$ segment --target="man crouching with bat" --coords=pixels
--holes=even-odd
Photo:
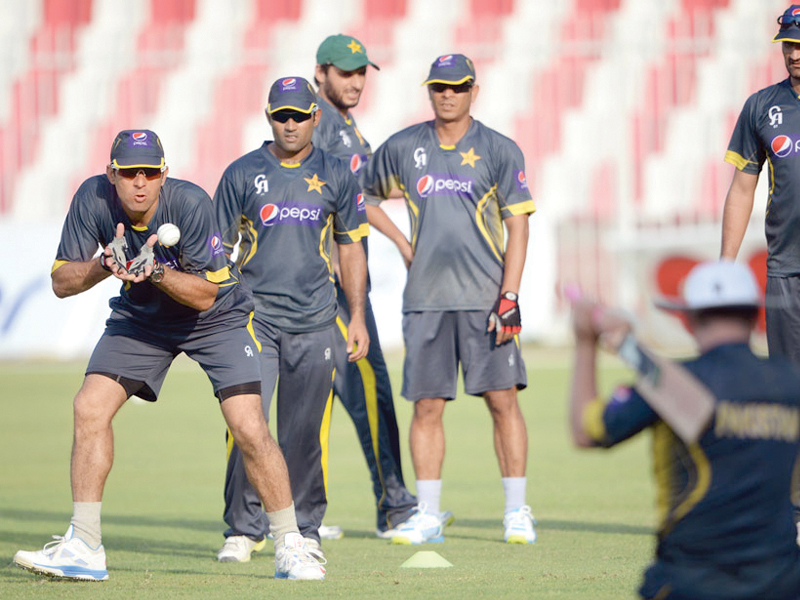
[[[760,305],[760,291],[748,267],[732,262],[709,262],[698,265],[688,275],[680,301],[658,303],[660,307],[684,312],[701,356],[679,366],[638,347],[664,377],[652,377],[640,371],[641,379],[632,387],[618,387],[607,401],[599,400],[596,379],[597,344],[621,351],[632,326],[623,317],[587,299],[574,299],[573,324],[576,342],[570,417],[573,442],[580,447],[611,447],[650,427],[654,433],[653,455],[661,513],[655,562],[646,570],[639,592],[642,598],[667,600],[742,599],[796,599],[800,597],[800,557],[790,497],[791,482],[800,449],[800,372],[784,358],[763,359],[754,355],[748,346]],[[693,379],[714,398],[710,417],[691,409],[683,379]],[[673,396],[676,405],[688,407],[683,420],[703,419],[695,442],[675,433],[691,423],[672,424],[682,418],[680,412],[664,406]],[[649,399],[640,388],[648,389]]]

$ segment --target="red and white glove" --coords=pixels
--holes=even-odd
[[[498,299],[489,316],[489,323],[494,325],[494,330],[505,333],[518,334],[521,330],[521,318],[518,303],[518,295],[512,292],[504,292]]]

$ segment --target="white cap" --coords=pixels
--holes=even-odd
[[[729,307],[756,308],[761,306],[761,291],[751,270],[743,264],[730,261],[710,261],[699,264],[692,269],[686,279],[683,286],[682,298],[661,299],[654,302],[658,307],[671,310],[694,311]]]

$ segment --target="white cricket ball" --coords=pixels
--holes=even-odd
[[[165,247],[170,247],[176,245],[180,239],[181,234],[180,230],[176,225],[169,223],[165,223],[160,226],[157,231],[158,242]]]

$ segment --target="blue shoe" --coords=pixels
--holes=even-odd
[[[504,522],[505,531],[504,538],[506,543],[515,544],[534,544],[537,536],[534,528],[535,520],[529,506],[525,505],[518,509],[507,512],[504,517]]]
[[[72,524],[64,536],[53,536],[54,540],[45,545],[43,549],[38,551],[18,551],[14,557],[14,562],[17,566],[35,573],[61,578],[91,581],[103,581],[108,579],[108,572],[106,566],[106,556],[102,544],[97,548],[90,548],[81,538],[75,537]]]
[[[454,520],[452,513],[448,511],[443,513],[432,513],[427,511],[426,503],[420,503],[414,510],[414,514],[405,522],[401,524],[391,538],[391,544],[406,545],[428,543],[442,543],[444,539],[443,533],[444,527],[450,525]]]

